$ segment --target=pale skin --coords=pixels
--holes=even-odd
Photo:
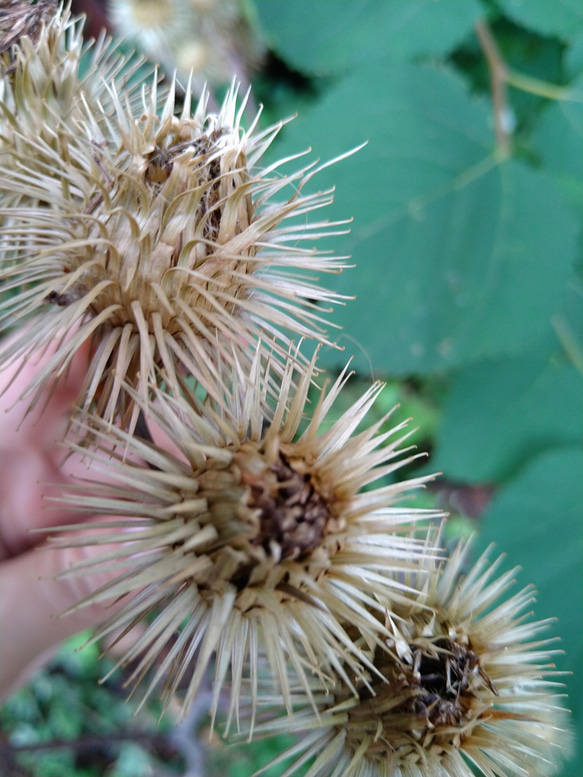
[[[93,604],[64,617],[58,616],[108,580],[104,573],[54,580],[54,576],[100,550],[94,548],[40,549],[45,543],[47,533],[34,531],[52,526],[77,523],[88,519],[86,515],[55,508],[45,498],[59,493],[59,484],[68,481],[78,473],[87,478],[87,470],[78,458],[71,458],[63,465],[65,453],[59,444],[85,377],[89,350],[87,345],[77,353],[66,376],[61,380],[45,408],[42,400],[33,413],[26,416],[28,401],[18,399],[39,367],[38,357],[30,357],[19,374],[0,399],[0,700],[24,683],[33,671],[47,661],[61,642],[79,631],[94,627],[111,613],[106,604]],[[19,364],[0,372],[0,387],[5,388],[17,370]]]

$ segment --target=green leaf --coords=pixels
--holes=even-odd
[[[444,472],[447,478],[473,483],[500,482],[522,467],[525,462],[552,446],[575,443],[583,439],[583,377],[564,355],[539,345],[521,356],[487,360],[461,370],[452,380],[451,389],[444,406],[442,423],[439,429],[431,467]]]
[[[152,760],[149,754],[140,744],[129,742],[122,745],[120,752],[114,766],[107,770],[111,777],[141,777],[152,772]]]
[[[507,16],[517,23],[546,36],[553,35],[567,41],[583,34],[583,3],[579,0],[498,0],[498,5]]]
[[[310,75],[332,75],[347,71],[360,64],[386,58],[407,59],[424,55],[440,56],[450,51],[467,36],[482,13],[482,8],[476,0],[452,0],[437,2],[433,0],[393,0],[381,3],[376,0],[320,0],[310,3],[285,0],[254,0],[264,36],[273,49],[293,68]]]
[[[558,186],[563,192],[567,201],[583,212],[583,152],[583,76],[581,76],[571,83],[569,88],[580,95],[580,101],[553,101],[547,108],[537,124],[531,139],[531,146],[539,161],[555,178]]]
[[[583,35],[580,35],[574,39],[565,54],[565,66],[569,74],[573,77],[580,75],[583,71]]]
[[[517,352],[545,331],[569,275],[575,255],[579,220],[560,199],[550,179],[513,159],[499,163],[494,152],[488,104],[470,97],[463,82],[448,72],[427,67],[399,65],[381,70],[362,70],[329,91],[314,108],[287,127],[284,140],[274,151],[283,156],[310,145],[325,160],[369,139],[369,145],[354,156],[326,170],[314,180],[322,188],[336,184],[336,203],[327,216],[339,218],[354,216],[351,235],[336,242],[340,254],[351,254],[357,268],[345,271],[333,285],[340,293],[357,297],[334,314],[334,321],[342,325],[346,334],[338,339],[351,355],[357,349],[356,367],[365,372],[371,362],[380,374],[409,375],[449,369],[482,358]],[[323,363],[337,367],[345,361],[345,354],[325,353]]]
[[[508,553],[509,565],[521,564],[522,570],[518,584],[534,583],[538,591],[535,613],[537,620],[555,616],[558,620],[553,632],[560,637],[564,655],[556,655],[557,668],[573,672],[564,679],[569,694],[568,707],[573,711],[574,731],[583,731],[583,708],[580,691],[583,686],[583,578],[581,574],[581,561],[583,556],[583,450],[579,445],[554,449],[531,461],[517,477],[497,494],[484,517],[480,544],[484,546],[494,540],[499,550]],[[572,777],[583,773],[583,743],[579,739],[577,751],[561,773],[561,777]]]

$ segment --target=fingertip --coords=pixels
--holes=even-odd
[[[7,439],[21,442],[27,439],[45,443],[50,435],[52,440],[63,436],[67,421],[73,406],[80,403],[80,395],[87,377],[88,367],[91,357],[91,345],[90,338],[86,339],[77,349],[61,375],[53,377],[38,391],[31,389],[37,376],[54,355],[61,342],[60,337],[56,339],[39,353],[27,353],[2,368],[0,372],[0,409],[6,421],[3,425],[4,448]],[[5,348],[10,346],[9,340]]]
[[[78,564],[89,561],[91,557],[104,552],[102,547],[75,548],[32,550],[3,563],[1,568],[0,629],[2,636],[2,660],[0,664],[0,696],[19,685],[31,666],[37,664],[39,657],[77,632],[95,627],[110,615],[116,603],[96,603],[77,608],[78,604],[108,582],[115,575],[104,573],[62,576],[63,570],[70,570]]]

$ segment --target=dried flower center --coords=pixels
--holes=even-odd
[[[446,639],[441,639],[434,642],[437,652],[435,656],[428,655],[420,651],[416,651],[411,687],[416,689],[418,695],[403,705],[404,709],[425,718],[428,726],[435,727],[459,726],[467,718],[472,706],[474,695],[473,691],[485,684],[491,685],[489,679],[481,669],[478,656],[471,648]]]
[[[333,532],[338,523],[317,478],[303,459],[282,453],[279,439],[272,437],[259,442],[247,441],[237,448],[228,467],[212,467],[196,476],[197,487],[195,503],[203,506],[200,521],[214,530],[207,543],[196,543],[196,554],[204,554],[210,563],[194,574],[193,578],[200,590],[216,591],[226,583],[247,594],[239,603],[242,608],[254,606],[253,590],[265,584],[284,598],[306,599],[307,594],[302,591],[302,571],[315,574],[326,567],[327,552],[326,537]]]
[[[369,754],[386,754],[388,750],[411,754],[413,761],[419,753],[419,747],[430,747],[436,753],[461,746],[464,736],[468,734],[484,710],[490,706],[497,692],[491,680],[480,665],[479,657],[469,644],[462,644],[448,638],[438,638],[422,648],[415,644],[409,645],[413,661],[397,660],[390,653],[375,655],[375,663],[387,682],[374,680],[372,687],[363,687],[360,693],[360,703],[349,713],[348,742],[354,748],[360,747],[365,736],[370,736]]]
[[[245,473],[242,480],[251,486],[247,505],[252,509],[259,511],[259,531],[251,541],[254,546],[262,546],[268,554],[272,553],[274,544],[280,547],[282,559],[290,558],[299,559],[309,554],[320,545],[330,516],[326,500],[319,493],[309,472],[300,475],[280,451],[276,461],[257,478]]]

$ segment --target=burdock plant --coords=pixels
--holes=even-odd
[[[318,274],[341,272],[347,261],[315,249],[316,239],[342,231],[340,224],[304,219],[332,201],[332,191],[303,193],[318,169],[316,162],[285,175],[282,161],[263,168],[260,161],[282,125],[260,129],[260,114],[244,129],[245,102],[234,83],[218,111],[209,111],[207,94],[193,107],[191,81],[179,109],[173,81],[163,99],[155,76],[144,84],[138,101],[110,44],[100,41],[85,77],[80,78],[81,30],[65,9],[49,19],[50,4],[11,3],[6,9],[19,15],[19,33],[0,45],[2,112],[0,119],[0,324],[17,330],[2,354],[2,366],[58,345],[24,393],[32,405],[88,343],[87,375],[66,447],[89,463],[88,477],[64,488],[58,504],[101,519],[55,529],[57,547],[103,545],[103,551],[62,575],[86,575],[108,569],[112,580],[73,608],[114,599],[117,608],[92,639],[120,632],[137,636],[118,663],[130,665],[128,685],[147,680],[146,697],[161,683],[166,703],[180,693],[185,715],[214,660],[214,715],[223,689],[230,688],[229,716],[237,718],[242,694],[250,691],[249,735],[292,731],[302,736],[287,754],[297,757],[288,774],[313,757],[308,777],[512,777],[551,773],[562,738],[562,714],[556,702],[550,647],[538,637],[547,624],[525,619],[531,589],[507,597],[512,573],[498,577],[485,556],[463,576],[461,545],[448,561],[438,560],[436,532],[421,523],[441,513],[398,506],[404,496],[429,478],[395,481],[395,473],[418,456],[403,444],[407,436],[402,424],[389,431],[366,418],[382,387],[377,382],[341,414],[336,410],[348,376],[347,369],[310,404],[309,390],[320,382],[314,357],[303,356],[293,337],[331,344],[325,331],[327,312],[342,297],[319,286]]]
[[[55,16],[56,2],[44,0],[33,5],[22,0],[14,0],[4,8],[0,8],[0,92],[1,96],[0,129],[3,176],[17,176],[12,188],[5,183],[2,188],[3,207],[38,203],[34,193],[28,191],[28,184],[35,176],[48,176],[56,160],[65,150],[59,138],[78,132],[79,111],[89,104],[96,120],[102,121],[114,111],[106,84],[123,77],[125,98],[134,104],[139,94],[139,77],[145,75],[140,58],[123,56],[117,45],[103,35],[89,46],[83,44],[83,20],[72,17],[66,8]]]
[[[33,43],[37,43],[45,22],[49,22],[54,19],[57,5],[56,0],[39,0],[34,5],[29,2],[23,2],[23,0],[6,0],[0,9],[0,53],[9,52],[14,45],[26,37]],[[10,53],[7,58],[10,62]]]

